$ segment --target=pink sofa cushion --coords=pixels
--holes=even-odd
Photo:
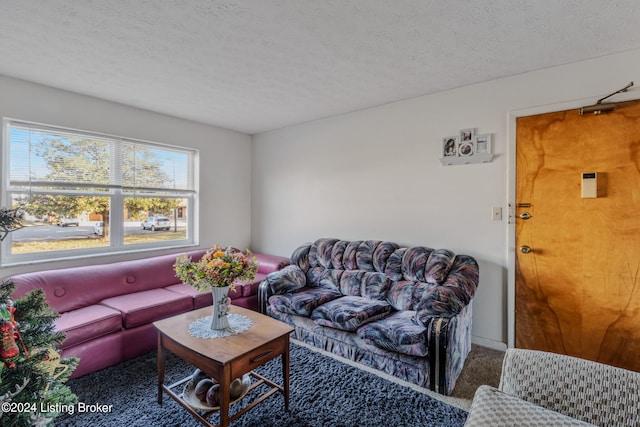
[[[212,304],[212,297],[210,291],[202,292],[196,290],[190,286],[183,284],[178,284],[165,287],[164,289],[181,294],[190,296],[193,300],[194,309],[198,309]],[[235,290],[228,293],[232,301],[240,298],[253,296],[257,295],[259,284],[266,278],[266,274],[261,273],[257,273],[255,279],[248,283],[237,283],[235,286]]]
[[[255,277],[251,282],[243,283],[241,287],[241,296],[246,297],[257,295],[259,286],[262,281],[266,279],[267,274],[258,272]]]
[[[123,361],[122,349],[128,345],[123,340],[123,332],[119,332],[106,335],[87,341],[83,342],[71,347],[62,349],[61,357],[76,357],[80,359],[78,367],[72,373],[71,378],[79,377],[116,364]]]
[[[65,332],[66,338],[60,348],[64,349],[72,346],[122,329],[122,316],[120,312],[112,308],[101,305],[92,305],[62,314],[55,321],[55,325],[57,330]]]
[[[186,295],[192,298],[193,309],[198,309],[203,307],[212,305],[212,295],[210,291],[201,292],[188,285],[184,284],[178,284],[176,285],[172,285],[165,288],[164,289],[177,293],[181,295]]]
[[[127,294],[105,299],[100,303],[120,311],[123,317],[123,324],[125,328],[130,328],[174,315],[192,310],[192,298],[187,295],[183,295],[164,289],[153,289],[131,294]]]

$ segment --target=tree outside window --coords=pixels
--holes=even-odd
[[[9,171],[9,179],[4,189],[4,201],[23,212],[27,226],[12,235],[3,252],[11,257],[47,257],[60,252],[89,250],[98,253],[123,249],[135,245],[149,248],[192,243],[193,239],[190,232],[195,196],[193,171],[198,152],[170,146],[12,121],[4,121],[9,135],[8,159],[4,161]],[[149,217],[168,217],[172,223],[171,229],[151,234],[140,226]]]

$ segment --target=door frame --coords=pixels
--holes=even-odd
[[[516,140],[516,120],[520,117],[569,110],[578,109],[583,106],[594,104],[600,98],[607,94],[596,94],[589,97],[575,100],[508,111],[507,116],[507,192],[508,196],[507,205],[507,320],[507,348],[515,348],[515,280],[516,240],[515,214],[516,192],[516,155],[517,151]],[[638,99],[638,92],[626,92],[617,95],[612,102],[624,102]]]

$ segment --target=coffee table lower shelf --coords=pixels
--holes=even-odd
[[[275,393],[280,392],[284,394],[284,388],[265,377],[252,371],[247,374],[258,381],[251,383],[246,391],[241,398],[231,403],[230,408],[241,401],[248,398],[252,391],[261,385],[265,384],[269,389],[261,395],[257,397],[246,406],[242,408],[233,414],[229,414],[229,422],[236,420],[248,411],[263,402]],[[181,380],[170,385],[162,384],[162,390],[191,414],[196,419],[206,426],[211,427],[219,427],[219,425],[210,423],[208,419],[220,410],[215,408],[206,410],[194,407],[185,401],[183,391],[177,392],[173,390],[179,389],[183,390],[182,386],[191,380],[191,375]]]

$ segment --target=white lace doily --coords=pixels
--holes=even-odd
[[[204,317],[193,322],[189,325],[189,331],[190,335],[199,338],[219,338],[234,335],[245,331],[249,329],[253,322],[247,317],[236,313],[232,313],[227,315],[229,327],[221,330],[210,330],[211,316]]]

